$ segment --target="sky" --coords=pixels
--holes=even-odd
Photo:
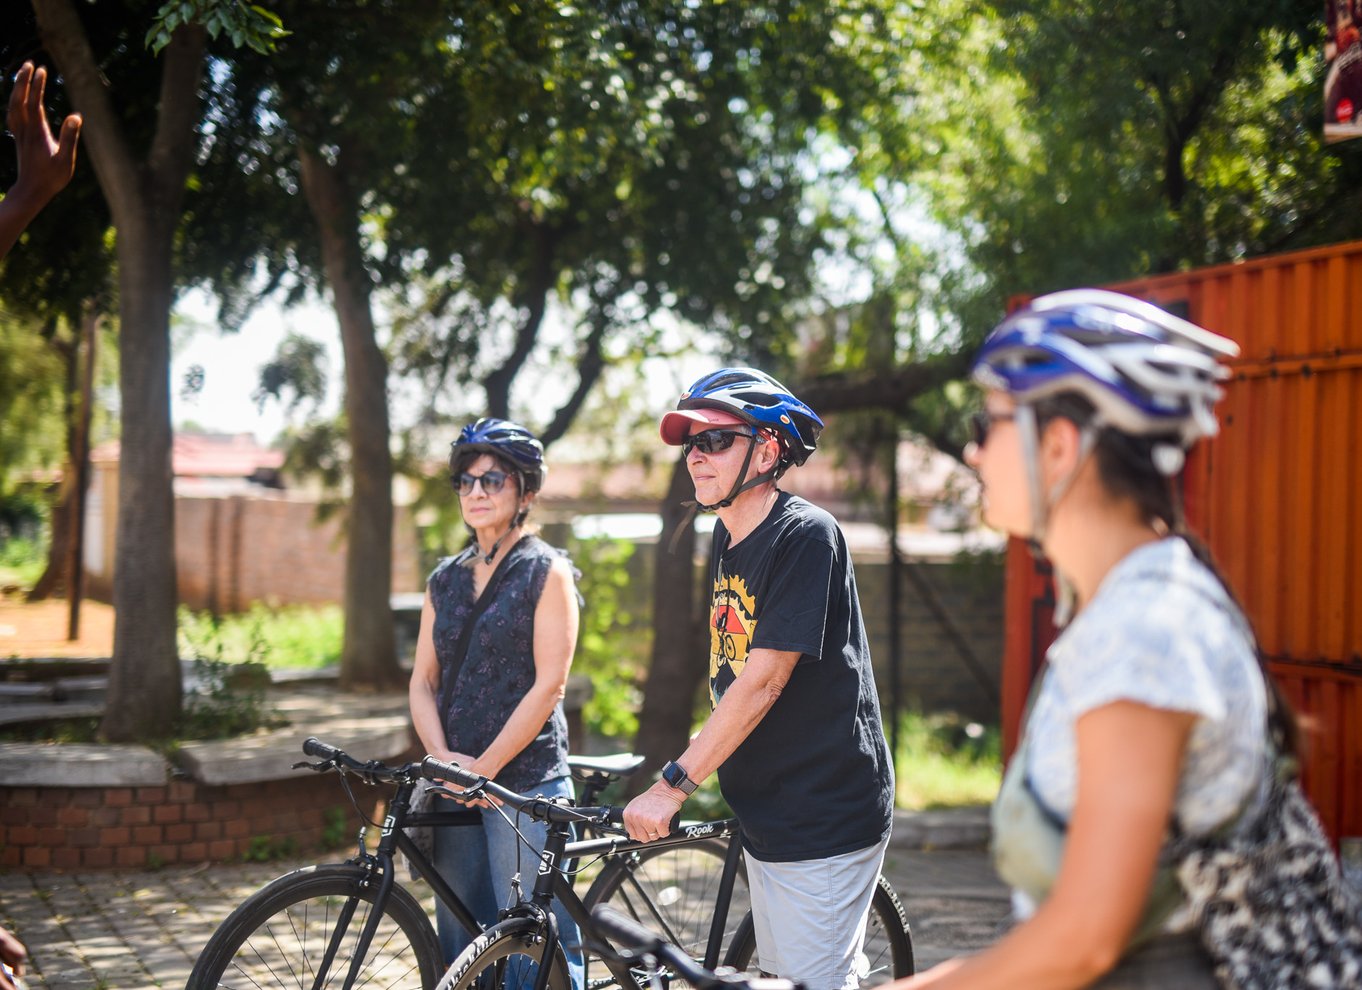
[[[343,368],[338,330],[333,310],[323,302],[313,301],[285,310],[273,302],[261,305],[238,333],[226,335],[217,328],[215,303],[205,293],[191,292],[181,298],[175,309],[171,374],[172,421],[177,429],[189,421],[211,432],[250,433],[262,444],[269,445],[286,426],[286,411],[282,403],[270,399],[261,410],[250,396],[258,385],[260,368],[272,359],[278,346],[290,330],[313,337],[327,346],[329,381],[337,382]],[[203,368],[203,387],[197,394],[184,395],[183,383],[192,366]],[[323,409],[328,413],[335,412],[340,400],[334,387]]]
[[[259,409],[251,396],[258,384],[261,367],[272,359],[281,341],[291,330],[323,343],[327,356],[328,395],[317,415],[330,416],[339,411],[344,364],[335,314],[326,300],[314,300],[286,309],[271,300],[261,304],[238,333],[224,333],[218,328],[215,302],[209,294],[193,290],[179,299],[173,316],[171,381],[172,421],[176,430],[190,424],[210,432],[251,433],[260,444],[269,446],[290,422],[284,404],[272,399]],[[682,387],[714,367],[718,358],[701,351],[674,358],[646,360],[641,368],[611,369],[597,387],[609,403],[611,392],[635,393],[635,398],[658,412],[671,407]],[[543,420],[566,399],[572,381],[556,366],[544,364],[542,357],[526,368],[515,394],[543,413],[535,422]],[[398,381],[389,381],[394,427],[417,418],[422,396]],[[560,343],[567,331],[552,317],[544,325],[546,344]],[[185,394],[185,378],[195,366],[202,369],[202,387],[196,394]],[[301,410],[294,414],[295,423],[311,410]],[[564,453],[574,445],[565,442]]]

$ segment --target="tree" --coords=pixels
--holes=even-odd
[[[120,367],[121,419],[118,526],[114,589],[115,639],[106,712],[100,733],[112,742],[169,733],[181,708],[181,687],[175,627],[174,503],[171,485],[169,401],[169,311],[173,295],[172,250],[184,188],[192,162],[206,31],[198,25],[178,26],[154,67],[160,76],[159,105],[154,115],[129,120],[124,114],[144,109],[117,105],[104,81],[119,70],[148,71],[139,61],[140,41],[124,36],[124,49],[96,56],[80,14],[70,0],[33,0],[42,40],[58,64],[73,104],[85,117],[84,143],[109,206],[117,233],[122,361]],[[149,128],[150,142],[139,140]]]
[[[96,334],[87,331],[113,310],[113,257],[108,238],[109,213],[88,164],[77,155],[78,166],[70,186],[45,207],[23,235],[23,249],[9,253],[0,269],[0,294],[4,299],[10,332],[0,350],[0,374],[10,379],[3,390],[7,429],[3,457],[6,477],[0,478],[0,495],[6,494],[17,472],[61,468],[62,483],[41,499],[49,504],[50,537],[47,568],[29,591],[28,600],[44,599],[65,585],[71,560],[69,554],[78,455],[75,446],[81,420],[81,340],[94,341]],[[25,5],[14,5],[0,23],[0,62],[8,65],[33,60],[54,80],[57,75],[39,44],[33,11]],[[44,113],[50,113],[49,123],[67,118],[71,109],[59,84],[45,94]],[[28,419],[25,415],[46,407],[46,397],[54,397],[63,426]],[[0,165],[0,187],[11,188],[18,177],[18,160],[6,157]],[[33,361],[35,345],[45,352],[43,360]]]
[[[924,133],[940,154],[916,179],[929,193],[932,214],[959,242],[978,298],[999,314],[1008,296],[1241,258],[1342,233],[1336,205],[1356,193],[1357,152],[1321,147],[1319,132],[1320,83],[1309,8],[1285,2],[1243,8],[1211,4],[1178,5],[1157,0],[1120,4],[1003,0],[960,22],[937,74],[922,79],[915,108],[929,121]],[[939,16],[960,16],[964,8],[947,8]]]
[[[781,317],[787,297],[801,297],[822,231],[800,221],[809,141],[826,109],[820,85],[855,75],[859,68],[830,37],[851,13],[799,7],[793,17],[766,6],[601,4],[509,6],[484,3],[401,6],[400,17],[415,19],[438,12],[440,24],[386,31],[400,8],[374,3],[283,8],[294,35],[270,61],[236,60],[216,109],[209,168],[245,174],[274,197],[265,225],[292,209],[286,197],[327,205],[334,250],[359,293],[376,286],[405,291],[393,346],[397,373],[421,378],[431,406],[421,418],[427,430],[470,412],[525,418],[550,444],[566,430],[611,356],[655,345],[660,310],[724,328],[736,339],[760,340],[754,328]],[[536,401],[528,417],[514,409],[513,386],[540,344],[545,315],[553,309],[571,324],[574,337],[564,349],[576,375],[557,409]],[[310,277],[322,266],[339,301],[335,266],[295,240],[273,241],[264,255],[267,286]],[[348,415],[353,478],[379,479],[384,472],[359,454],[354,413]],[[373,544],[356,558],[371,602],[379,551]],[[242,228],[205,203],[214,231]],[[242,284],[253,269],[235,264],[218,283]],[[379,417],[365,415],[377,451]],[[437,407],[452,390],[462,401]],[[283,161],[297,146],[299,166]]]
[[[266,293],[287,282],[297,295],[303,286],[330,290],[345,355],[344,425],[349,451],[349,488],[341,682],[346,687],[392,687],[400,681],[390,603],[393,508],[386,358],[379,345],[371,297],[375,284],[366,226],[372,197],[412,148],[413,131],[400,107],[414,81],[430,72],[420,61],[426,38],[439,35],[438,5],[431,3],[302,3],[280,7],[293,33],[268,57],[240,55],[221,67],[212,98],[210,142],[203,166],[205,196],[190,203],[191,230],[205,232],[189,263],[197,276],[209,279],[222,296],[229,317],[241,316],[261,290],[253,284],[258,261],[267,273]],[[289,384],[279,374],[285,366],[277,362],[267,391],[277,393]]]

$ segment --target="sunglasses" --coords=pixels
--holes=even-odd
[[[972,415],[970,421],[973,443],[980,448],[985,447],[991,427],[996,423],[1013,421],[1016,417],[1015,412],[1004,412],[985,409]]]
[[[706,454],[712,454],[729,449],[737,438],[756,439],[755,435],[751,433],[731,430],[717,429],[710,429],[687,437],[682,444],[683,454],[688,457],[692,450],[697,449]]]
[[[481,483],[483,492],[488,495],[495,495],[503,489],[509,476],[504,472],[497,470],[490,470],[481,475],[476,475],[466,472],[462,473],[454,480],[460,497],[471,494],[475,484]]]

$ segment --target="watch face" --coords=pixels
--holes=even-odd
[[[663,779],[671,786],[689,792],[693,787],[689,788],[685,785],[690,783],[685,771],[677,762],[669,762],[663,770]]]

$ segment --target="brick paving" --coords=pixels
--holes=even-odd
[[[294,861],[165,867],[160,869],[75,872],[13,870],[0,874],[0,920],[27,945],[32,957],[27,983],[30,990],[135,990],[183,987],[199,951],[213,931],[236,905],[272,878],[304,863],[318,861],[315,857]],[[885,871],[904,901],[913,929],[915,951],[920,968],[991,943],[1007,920],[1008,904],[1005,890],[994,875],[986,853],[978,849],[908,848],[896,842],[887,854]],[[949,822],[934,826],[943,842],[958,831]],[[413,885],[413,892],[422,893],[425,885]]]

